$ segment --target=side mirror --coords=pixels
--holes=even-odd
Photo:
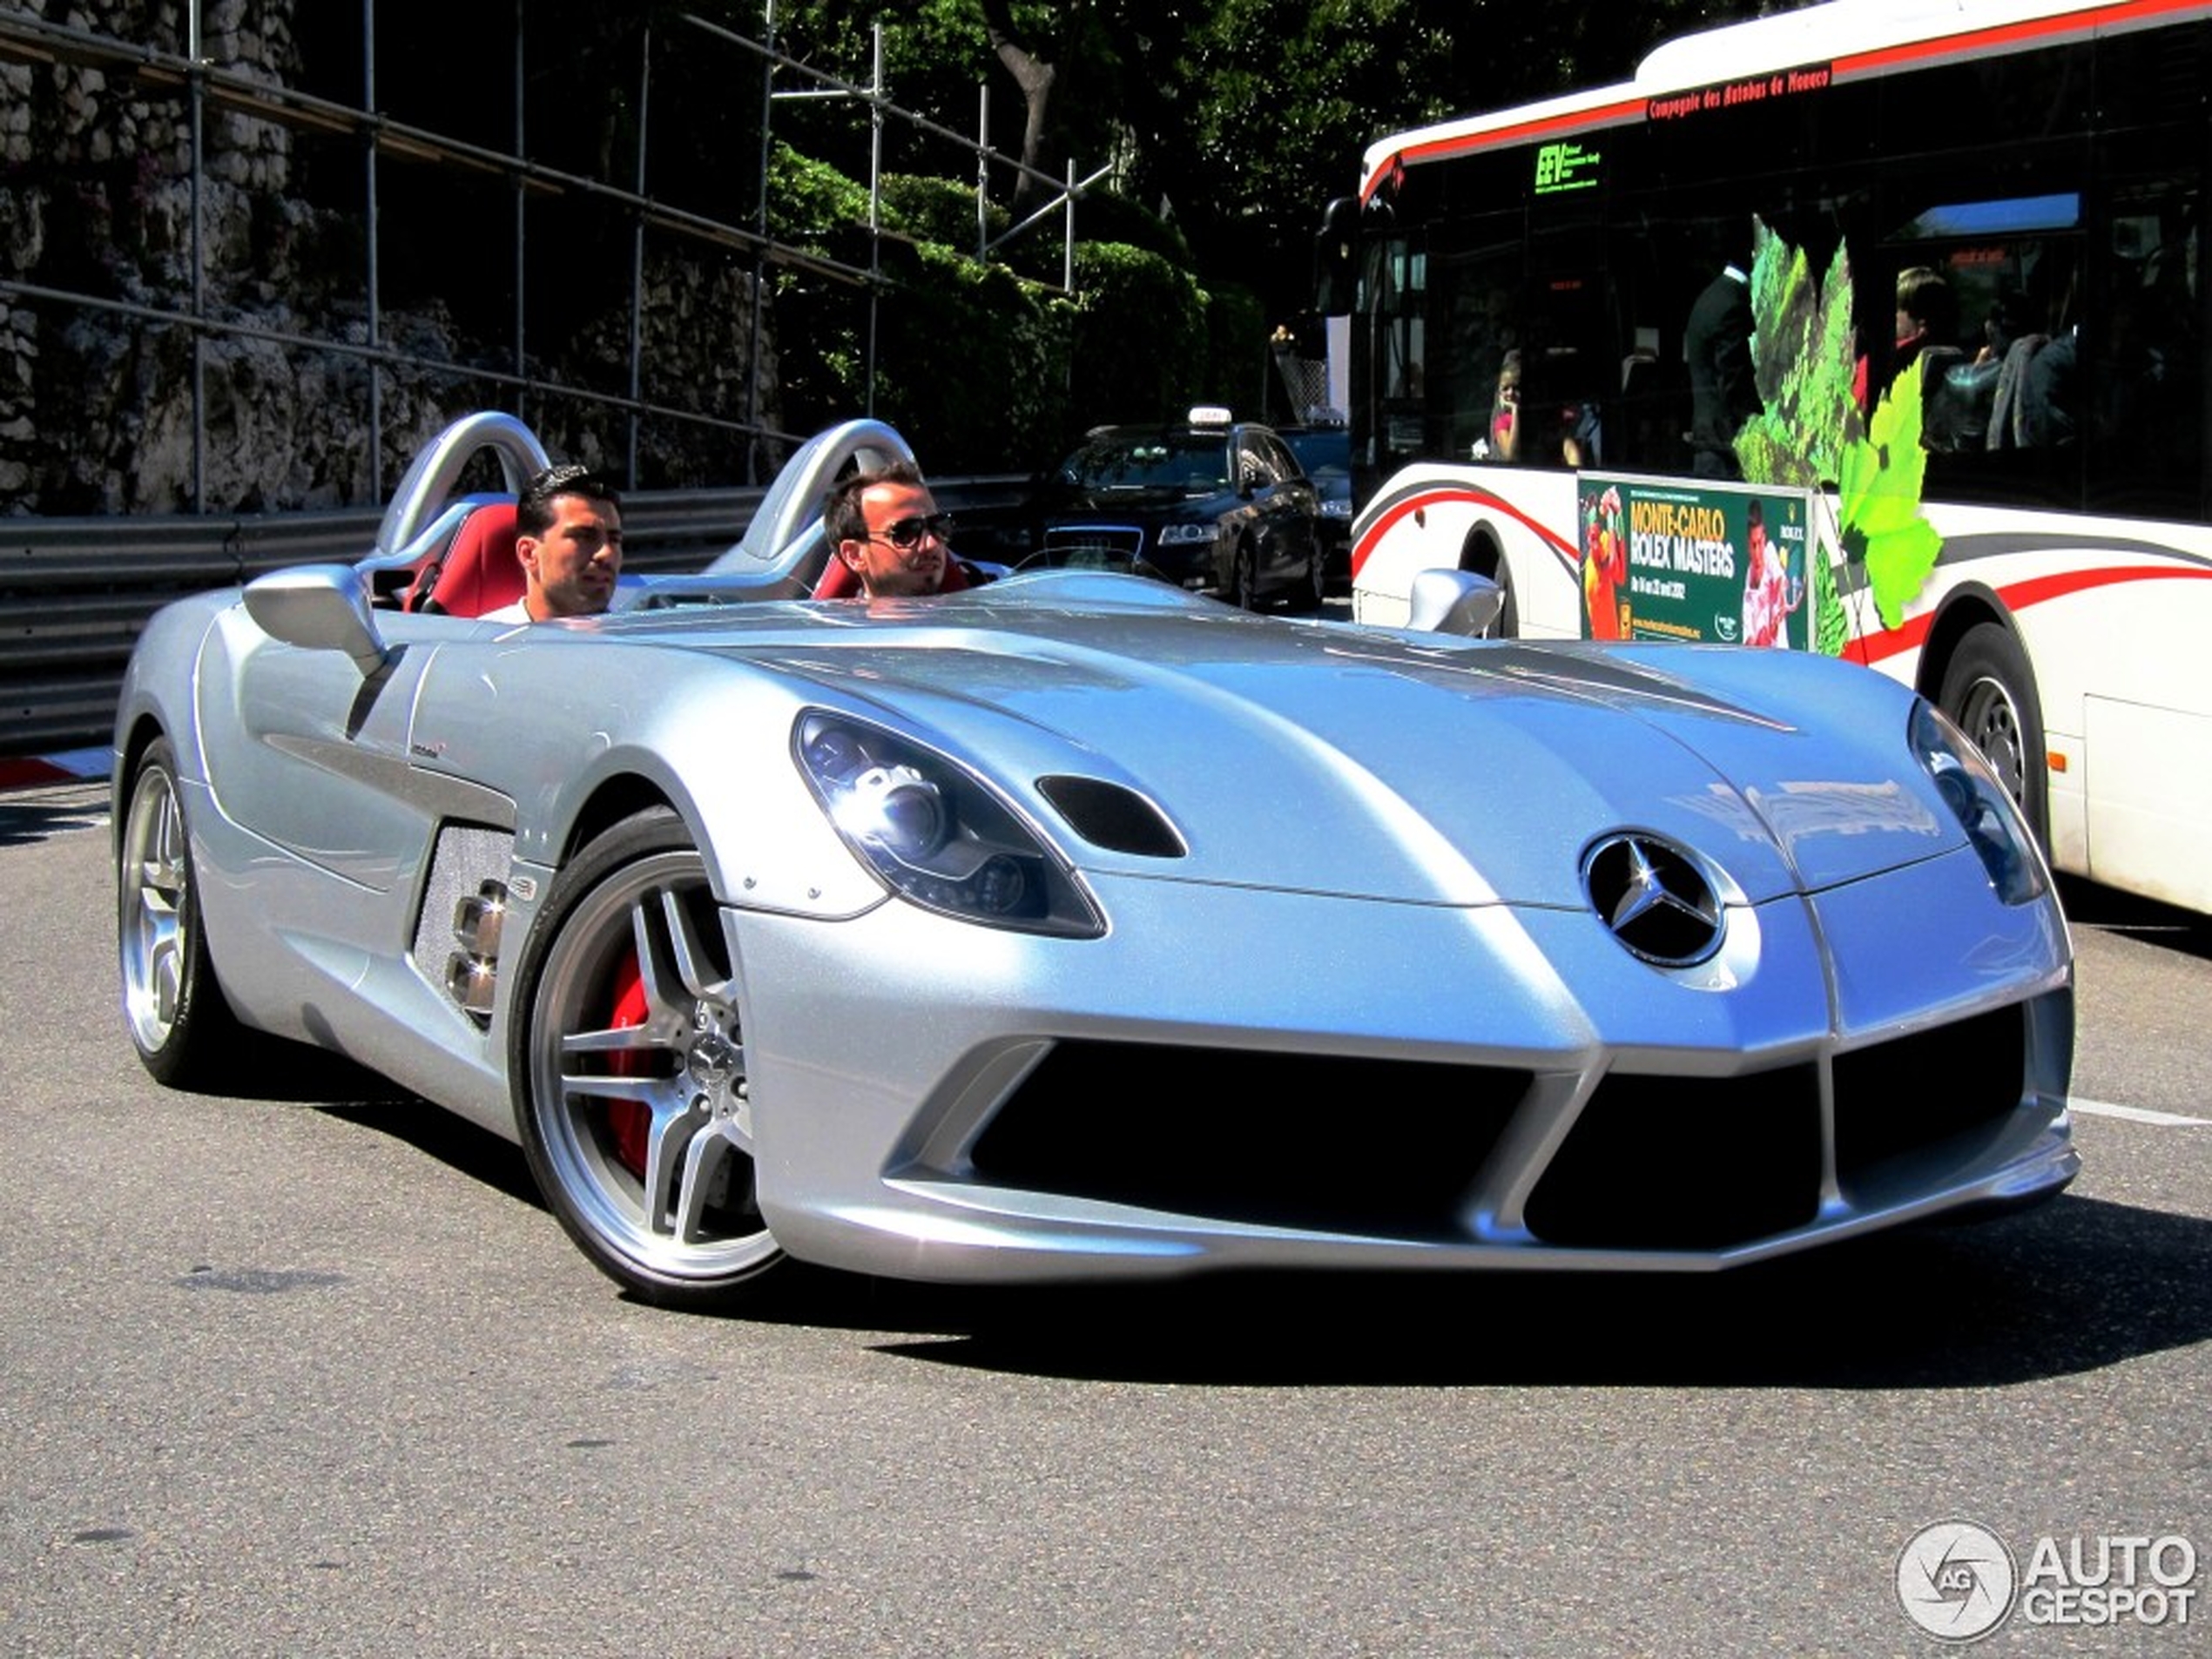
[[[1505,600],[1504,590],[1493,579],[1471,572],[1438,568],[1417,572],[1411,585],[1408,625],[1413,630],[1470,637],[1485,636],[1501,616]]]
[[[357,571],[347,565],[308,565],[272,572],[249,583],[244,590],[244,605],[255,624],[274,639],[304,649],[341,651],[350,657],[365,678],[382,666],[388,651],[371,610],[367,588]]]

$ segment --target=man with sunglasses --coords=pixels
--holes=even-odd
[[[951,519],[939,511],[930,493],[914,467],[900,462],[880,471],[857,473],[837,484],[825,499],[824,517],[836,558],[846,570],[862,597],[921,597],[971,586],[976,577],[950,552]]]

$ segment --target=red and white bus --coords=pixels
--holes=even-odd
[[[1358,202],[1332,205],[1323,238],[1349,327],[1355,614],[1366,622],[1400,621],[1413,575],[1440,564],[1488,573],[1509,590],[1505,629],[1526,636],[1761,640],[1844,654],[1915,685],[1958,718],[1999,765],[2062,870],[2212,912],[2212,391],[2202,217],[2212,158],[2212,4],[2204,0],[1840,0],[1663,44],[1629,83],[1393,136],[1369,148]]]

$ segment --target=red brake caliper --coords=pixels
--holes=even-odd
[[[646,1170],[646,1145],[650,1118],[649,1108],[637,1102],[608,1101],[607,1109],[614,1156],[631,1173],[642,1180]],[[636,956],[631,954],[617,967],[613,982],[614,1000],[609,1020],[610,1028],[637,1027],[646,1022],[649,1004]],[[610,1071],[617,1076],[637,1076],[640,1069],[640,1056],[627,1052],[610,1055]]]

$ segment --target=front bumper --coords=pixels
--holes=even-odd
[[[1113,927],[1100,941],[1047,941],[950,923],[895,902],[840,924],[739,914],[761,1204],[780,1243],[802,1259],[904,1278],[1019,1280],[1158,1276],[1220,1266],[1710,1270],[1952,1211],[2026,1203],[2062,1189],[2078,1168],[2065,1105],[2073,1041],[2071,974],[2062,921],[2047,904],[2007,910],[1959,866],[1964,852],[1877,880],[1757,907],[1755,948],[1716,978],[1662,974],[1629,956],[1586,912],[1410,906],[1133,879],[1094,880]],[[1963,1072],[1981,1080],[1965,1093],[1937,1081]],[[1899,914],[1929,922],[1899,940]]]

